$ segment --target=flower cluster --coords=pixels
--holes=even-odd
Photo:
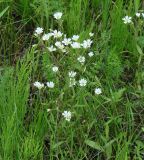
[[[33,85],[40,90],[46,86],[43,85],[45,84],[37,81],[36,82],[35,81]],[[54,88],[54,84],[55,86],[54,82],[50,81],[51,82],[47,82],[46,84],[48,88]]]
[[[76,84],[76,82],[75,77],[77,73],[73,71],[70,71],[68,74],[70,79],[69,86],[70,87],[77,85]]]
[[[90,48],[93,42],[90,38],[87,39],[82,41],[81,43],[79,40],[79,35],[73,35],[73,36],[68,38],[67,36],[60,31],[55,29],[56,30],[50,30],[50,32],[48,33],[44,33],[44,29],[40,27],[37,27],[34,34],[37,38],[39,36],[42,40],[43,41],[49,41],[51,39],[55,40],[55,42],[49,46],[47,48],[49,52],[54,52],[58,51],[67,52],[67,48],[79,49],[81,48],[86,49]],[[55,19],[59,20],[61,19],[63,14],[61,13],[63,12],[55,12],[57,13],[53,13],[55,14],[53,15]],[[89,37],[93,37],[94,35],[94,33],[90,32],[89,35]]]
[[[36,28],[34,35],[43,43],[46,49],[49,53],[55,52],[58,53],[62,53],[62,54],[70,52],[72,50],[80,49],[85,51],[81,53],[87,52],[88,53],[88,57],[92,57],[94,56],[94,52],[91,51],[91,47],[93,43],[93,40],[90,38],[94,36],[94,33],[90,32],[88,35],[88,38],[84,40],[79,40],[81,39],[79,35],[74,35],[71,37],[67,37],[65,34],[58,30],[50,30],[50,32],[48,33],[44,33],[44,29],[40,27]],[[87,79],[83,77],[76,81],[76,76],[79,75],[74,69],[72,69],[67,73],[69,81],[69,87],[73,87],[77,84],[79,87],[83,87],[83,89],[86,85],[87,87],[88,81]],[[46,87],[51,89],[57,86],[56,85],[53,81],[49,81],[45,83],[46,84],[36,81],[33,85],[39,89],[40,90],[46,86]],[[81,54],[82,55],[77,56],[77,61],[80,65],[84,65],[86,61],[86,59],[85,55]],[[64,111],[62,114],[64,118],[69,122],[72,116],[70,111]],[[62,12],[55,12],[53,16],[56,20],[60,20],[62,17]],[[59,69],[59,67],[55,65],[53,65],[51,69],[52,72],[55,73],[60,72]],[[95,95],[98,95],[102,93],[101,88],[95,88],[94,91]],[[48,43],[44,43],[47,41],[48,41]],[[86,50],[87,48],[88,52]]]
[[[132,23],[132,17],[128,16],[126,16],[123,18],[122,19],[124,23],[124,24],[128,24]],[[140,13],[138,12],[134,15],[139,18],[141,17],[144,18],[144,13]]]

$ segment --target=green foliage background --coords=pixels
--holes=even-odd
[[[0,159],[5,160],[99,160],[144,160],[144,74],[144,31],[143,33],[144,17],[141,21],[136,20],[135,13],[138,11],[143,12],[144,3],[139,0],[30,0],[0,0]],[[55,76],[50,73],[49,67],[52,63],[50,55],[41,51],[36,52],[35,48],[31,46],[36,42],[34,38],[33,33],[36,27],[41,26],[48,32],[49,28],[54,29],[59,27],[53,18],[53,13],[58,11],[63,11],[63,22],[61,26],[61,31],[67,34],[69,37],[75,34],[79,34],[84,40],[91,31],[95,33],[92,49],[95,53],[96,57],[89,61],[86,67],[87,69],[85,74],[91,82],[90,86],[98,86],[102,88],[103,92],[102,96],[97,97],[93,95],[91,88],[85,90],[77,88],[70,90],[65,84],[67,72],[70,67],[76,67],[79,72],[83,76],[83,70],[73,63],[73,56],[66,62],[66,67],[60,66],[61,70],[61,75]],[[51,93],[44,89],[44,92],[39,92],[33,87],[32,83],[36,81],[47,81],[47,79],[55,79],[59,84],[59,79],[63,80]],[[67,109],[71,110],[73,114],[72,120],[69,124],[61,117],[61,113]],[[133,26],[124,25],[122,19],[126,15],[135,17]],[[47,109],[52,109],[48,113]],[[82,54],[78,52],[77,55]]]

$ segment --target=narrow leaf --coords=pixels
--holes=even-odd
[[[9,6],[5,8],[0,14],[0,18],[5,14],[9,7]]]
[[[85,143],[89,146],[97,150],[102,151],[103,151],[102,147],[97,143],[93,141],[89,140],[85,140]]]

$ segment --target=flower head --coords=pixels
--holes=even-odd
[[[87,80],[83,78],[84,79],[80,79],[79,81],[79,85],[82,86],[86,86],[87,82]]]
[[[72,40],[76,41],[80,38],[79,37],[78,35],[73,35]]]
[[[34,86],[38,88],[38,89],[42,89],[44,86],[44,84],[37,81],[34,83]]]
[[[93,52],[89,52],[88,55],[90,57],[94,56],[94,53]]]
[[[68,74],[70,78],[72,78],[76,76],[76,72],[72,71],[71,70]]]
[[[56,51],[56,47],[55,49],[53,45],[52,44],[49,48],[48,46],[48,50],[51,52],[52,52]]]
[[[42,36],[42,40],[45,41],[49,40],[49,39],[52,35],[52,33],[47,33],[49,34],[45,34]]]
[[[90,32],[89,35],[91,37],[95,36],[94,35],[94,33]]]
[[[63,33],[59,31],[55,30],[52,32],[52,36],[53,34],[54,38],[58,38],[62,37]]]
[[[72,120],[71,119],[71,112],[69,111],[64,111],[62,114],[64,118],[68,121]]]
[[[67,46],[67,45],[71,44],[71,38],[64,38],[64,40],[62,42],[63,44]]]
[[[136,15],[138,17],[142,16],[141,15],[141,14],[137,12]]]
[[[52,88],[54,88],[55,85],[54,82],[47,82],[46,85],[47,83],[47,87]]]
[[[144,18],[144,13],[142,13],[142,17]]]
[[[74,42],[71,44],[72,48],[77,49],[77,48],[81,48],[80,43],[78,42]]]
[[[55,47],[56,45],[59,49],[63,50],[64,49],[64,45],[59,41],[58,41],[55,43]]]
[[[43,28],[39,27],[37,27],[35,31],[35,35],[41,35],[39,34],[43,33]]]
[[[62,12],[55,12],[57,13],[53,13],[55,14],[53,15],[55,19],[59,20],[59,18],[60,20],[63,14]]]
[[[132,20],[132,17],[126,16],[122,19],[126,25],[127,24],[128,24],[132,22],[131,18]]]
[[[102,93],[101,88],[95,88],[95,94],[99,95],[100,94]]]
[[[86,49],[86,48],[90,48],[92,43],[93,43],[92,40],[88,39],[86,41],[85,39],[81,45],[82,47]]]
[[[52,67],[53,72],[57,72],[58,71],[58,67],[57,66],[53,66],[55,67]]]
[[[52,110],[48,108],[47,111],[48,112],[50,112]]]
[[[83,64],[85,61],[85,57],[83,56],[79,56],[77,59],[79,62]]]

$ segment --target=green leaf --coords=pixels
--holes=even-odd
[[[89,140],[85,140],[85,143],[89,146],[97,150],[102,151],[103,151],[103,148],[97,143],[93,141]]]
[[[112,100],[115,102],[119,102],[121,99],[125,90],[126,90],[126,88],[123,88],[119,89],[117,92],[113,92],[112,95]]]
[[[143,56],[143,52],[139,45],[136,45],[137,49],[137,50],[141,56],[142,54]]]
[[[9,6],[5,8],[0,14],[0,18],[5,14],[9,7]]]
[[[60,141],[62,142],[59,142],[53,145],[52,148],[52,149],[56,149],[57,148],[64,143],[64,141]]]

